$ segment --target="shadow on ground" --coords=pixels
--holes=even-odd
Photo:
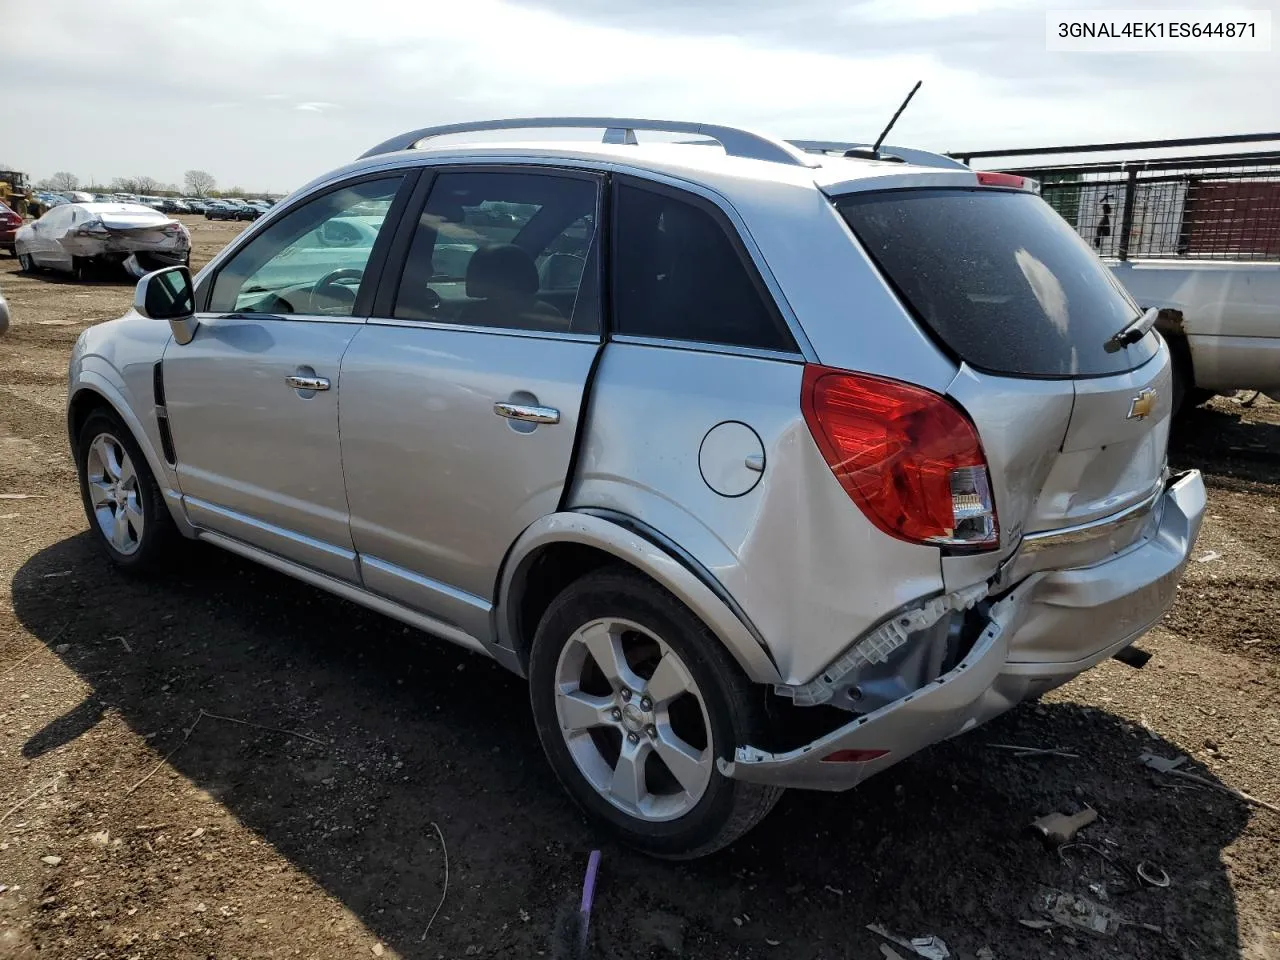
[[[1255,418],[1253,408],[1243,406],[1233,398],[1218,397],[1210,404],[1189,410],[1176,421],[1170,436],[1169,455],[1171,463],[1183,467],[1197,467],[1206,471],[1211,482],[1220,481],[1220,485],[1230,488],[1233,480],[1274,485],[1280,477],[1280,424]],[[1273,411],[1276,407],[1263,398],[1259,401]],[[1248,392],[1236,396],[1249,397]]]
[[[102,267],[93,269],[82,279],[75,278],[71,273],[41,267],[20,275],[27,278],[52,285],[82,287],[117,287],[122,289],[135,287],[138,280],[122,268],[114,268]]]
[[[179,746],[200,710],[310,733],[326,743],[205,719],[169,763],[292,862],[403,957],[461,956],[474,944],[488,957],[556,956],[550,941],[557,913],[575,900],[589,849],[603,846],[604,862],[594,924],[595,954],[599,957],[878,957],[865,924],[878,921],[907,935],[937,934],[962,958],[989,944],[997,957],[1236,957],[1236,907],[1219,857],[1244,826],[1247,811],[1219,791],[1171,789],[1135,761],[1144,748],[1172,756],[1177,750],[1105,712],[1068,704],[1027,706],[958,741],[934,747],[846,795],[789,794],[763,825],[728,851],[692,864],[658,863],[600,840],[561,793],[542,757],[529,715],[524,682],[476,656],[408,634],[399,625],[232,556],[194,546],[182,553],[174,571],[150,582],[131,581],[109,568],[86,533],[39,552],[15,576],[12,593],[17,616],[93,689],[86,701],[32,736],[21,749],[30,758],[68,747],[112,710],[150,741],[157,758]],[[1163,934],[1128,926],[1111,938],[1051,935],[1019,926],[1040,884],[1082,893],[1105,873],[1098,857],[1086,850],[1063,859],[1025,832],[1031,819],[1054,810],[1074,811],[1087,802],[1103,814],[1090,839],[1112,838],[1121,857],[1156,862],[1174,879],[1171,888],[1112,895],[1111,905],[1129,918],[1161,927]],[[451,865],[449,900],[427,943],[419,939],[441,891],[441,858],[430,821],[438,822],[447,839]],[[1059,746],[1080,758],[1019,759],[985,745],[995,742]],[[121,817],[146,818],[149,791],[179,789],[181,783],[110,800]]]

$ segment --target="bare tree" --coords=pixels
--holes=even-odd
[[[140,192],[139,182],[137,178],[129,177],[115,177],[111,182],[111,186],[114,191],[120,193],[136,194]]]
[[[216,179],[208,172],[201,170],[193,169],[185,172],[184,179],[186,189],[197,197],[204,197],[216,188]]]
[[[163,186],[161,182],[154,178],[149,176],[139,176],[134,179],[137,185],[137,192],[141,194],[154,194]]]
[[[70,172],[60,171],[40,182],[41,187],[59,192],[76,190],[80,184],[79,178]]]

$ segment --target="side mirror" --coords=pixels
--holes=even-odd
[[[137,284],[133,308],[141,315],[148,318],[168,321],[176,340],[181,344],[189,343],[194,337],[197,327],[194,306],[194,291],[189,269],[184,266],[173,266],[146,274]]]

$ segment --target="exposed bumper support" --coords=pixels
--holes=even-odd
[[[1161,499],[1159,526],[1148,539],[1093,567],[1031,574],[991,609],[989,623],[962,662],[952,670],[923,687],[800,748],[773,754],[750,746],[738,746],[733,761],[717,760],[721,774],[746,781],[823,790],[845,790],[929,745],[970,730],[1028,698],[1054,688],[1127,646],[1147,631],[1167,610],[1195,542],[1205,505],[1204,483],[1197,470],[1172,478]],[[838,751],[864,751],[875,759],[858,762],[824,760]]]

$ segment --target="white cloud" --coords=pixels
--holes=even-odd
[[[169,0],[141,0],[109,5],[52,0],[10,11],[0,77],[24,96],[0,98],[0,129],[23,129],[26,135],[5,145],[6,159],[38,177],[65,168],[85,178],[144,173],[174,181],[190,166],[210,170],[223,183],[278,191],[298,184],[404,129],[465,119],[542,114],[636,115],[737,123],[792,137],[873,139],[915,80],[925,82],[890,141],[939,149],[1243,132],[1274,127],[1274,100],[1264,92],[1280,88],[1280,59],[1270,55],[1091,57],[1044,52],[1044,9],[1067,5],[1059,0],[858,0],[700,0],[470,0],[460,3],[364,0],[356,17],[345,0],[190,0],[176,16]],[[85,49],[84,36],[92,36],[95,56],[51,57],[44,51]],[[176,27],[199,45],[172,43]]]

